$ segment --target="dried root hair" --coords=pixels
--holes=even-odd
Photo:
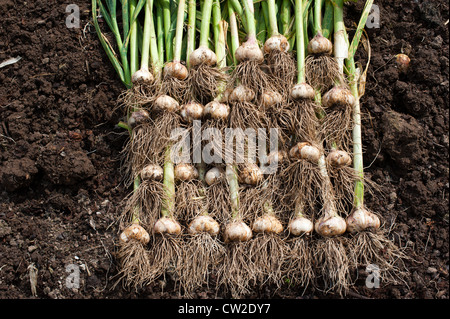
[[[243,85],[251,89],[255,94],[255,99],[258,101],[260,97],[264,92],[269,91],[276,91],[276,88],[274,84],[274,81],[270,75],[270,71],[264,71],[261,63],[254,61],[243,61],[237,65],[233,72],[229,81],[230,85],[233,85],[238,82]],[[268,69],[265,66],[264,69]]]
[[[314,278],[313,261],[311,248],[312,244],[310,236],[303,235],[298,237],[293,237],[287,240],[289,251],[288,249],[286,261],[283,267],[283,271],[289,283],[295,287],[302,287],[305,289],[313,282]]]
[[[176,183],[175,204],[177,208],[174,214],[175,219],[186,221],[190,220],[203,213],[204,211],[208,212],[208,203],[206,194],[203,192],[204,184],[199,180],[191,180],[189,181],[181,181]]]
[[[151,270],[147,274],[148,280],[153,281],[162,276],[165,280],[167,274],[176,282],[180,281],[183,262],[184,262],[183,258],[184,244],[182,238],[182,236],[169,234],[153,234],[153,242],[149,250],[149,257],[151,266]]]
[[[221,224],[229,219],[229,213],[231,210],[231,200],[228,183],[225,177],[217,181],[213,184],[206,187],[206,191],[209,210],[208,214]]]
[[[142,181],[137,189],[130,193],[124,200],[125,204],[123,210],[123,212],[119,218],[119,225],[120,229],[125,229],[132,221],[136,209],[139,209],[139,221],[140,225],[147,229],[151,229],[159,217],[159,214],[161,210],[162,203],[165,197],[164,186],[162,182],[151,180],[153,181]]]
[[[244,130],[247,128],[251,128],[256,131],[260,128],[265,128],[269,127],[270,119],[264,109],[251,102],[231,102],[230,117],[229,124],[231,128],[241,128]]]
[[[123,287],[136,289],[136,291],[141,288],[149,282],[148,274],[152,272],[152,265],[147,251],[143,244],[136,240],[131,240],[125,243],[121,241],[116,256],[118,263],[119,271],[117,275],[118,279],[114,285],[114,287],[120,282],[122,282]]]
[[[304,209],[315,215],[317,210],[317,205],[321,196],[320,190],[323,183],[323,178],[320,172],[318,165],[305,160],[297,160],[291,162],[280,174],[280,178],[283,182],[283,190],[284,194],[282,198],[284,199],[283,203],[284,207],[289,208],[295,207],[295,203],[300,193],[304,204]]]
[[[352,111],[351,107],[339,105],[336,105],[331,108],[324,108],[325,114],[324,118],[321,121],[321,131],[323,135],[323,139],[330,145],[335,141],[339,141],[343,149],[349,149],[352,144],[352,137],[351,131],[353,126]]]
[[[154,81],[150,84],[141,84],[135,85],[131,88],[127,90],[120,95],[118,100],[120,105],[127,113],[131,112],[133,108],[140,107],[146,107],[150,106],[155,100],[159,93],[161,89],[161,83],[158,81]]]
[[[348,289],[352,283],[350,268],[352,264],[347,254],[346,247],[349,243],[346,243],[346,238],[342,236],[328,238],[322,237],[314,242],[313,252],[314,270],[316,279],[314,285],[317,289],[326,292],[324,293],[335,292],[342,296]]]
[[[352,266],[356,269],[360,267],[365,268],[370,265],[376,265],[383,282],[386,284],[404,284],[406,275],[409,274],[403,261],[410,259],[412,259],[405,254],[404,249],[397,247],[393,241],[389,239],[387,231],[383,229],[377,230],[367,230],[351,235],[349,246],[349,254],[354,264]]]
[[[265,285],[273,285],[278,288],[281,288],[283,281],[283,267],[288,254],[288,247],[282,235],[270,233],[260,233],[255,235],[250,241],[250,258],[252,263],[255,280],[254,285],[261,287]]]
[[[295,81],[296,75],[296,63],[292,53],[278,50],[271,50],[265,57],[267,63],[269,67],[271,78],[272,76],[273,80],[277,85],[277,90],[284,96],[289,96],[291,88]]]
[[[184,290],[185,296],[191,298],[196,289],[201,289],[204,285],[208,286],[211,278],[210,275],[217,270],[218,265],[222,262],[225,254],[225,248],[219,240],[217,236],[212,236],[207,233],[198,233],[200,234],[190,235],[186,238],[186,247],[183,252],[184,254],[181,272],[180,284]]]
[[[340,71],[339,66],[335,58],[329,55],[308,55],[305,60],[305,72],[306,82],[310,84],[314,88],[318,90],[322,93],[326,92],[333,86],[336,81],[340,83],[344,83],[345,79]]]
[[[186,79],[182,80],[176,78],[176,77],[163,73],[162,82],[160,86],[159,95],[167,95],[173,98],[181,105],[188,103],[191,100],[190,87],[191,82],[189,78],[190,74]]]
[[[189,79],[192,97],[197,100],[204,105],[213,100],[217,96],[219,87],[221,83],[227,82],[228,76],[224,69],[221,69],[215,66],[210,66],[204,63],[190,69],[190,74]]]
[[[223,261],[218,268],[218,282],[217,289],[221,288],[228,293],[230,293],[232,298],[241,298],[250,293],[251,291],[251,287],[250,283],[255,281],[255,274],[249,252],[250,248],[250,244],[249,240],[244,242],[230,242],[225,245],[226,250]]]

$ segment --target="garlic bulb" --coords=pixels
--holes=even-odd
[[[410,58],[406,55],[401,53],[401,54],[396,55],[396,63],[398,68],[400,72],[405,73],[406,73],[409,67],[410,62]]]
[[[321,153],[319,149],[308,142],[300,142],[292,148],[291,149],[289,153],[290,157],[296,159],[302,159],[307,160],[313,163],[318,163]]]
[[[176,112],[180,109],[180,106],[178,102],[173,98],[167,95],[161,95],[155,100],[154,105],[155,108],[161,111]]]
[[[136,240],[142,243],[142,244],[146,244],[150,241],[150,237],[147,231],[141,226],[137,224],[132,224],[132,225],[125,229],[120,235],[119,239],[122,243],[126,243],[131,240]]]
[[[180,163],[175,166],[174,171],[175,180],[182,181],[187,181],[198,178],[199,174],[198,175],[198,171],[193,165],[185,163]]]
[[[345,220],[341,217],[337,215],[327,215],[320,218],[316,221],[315,226],[315,231],[321,235],[325,237],[329,237],[341,235],[346,231],[346,224]]]
[[[195,120],[199,120],[202,118],[204,109],[203,105],[199,103],[195,102],[191,102],[182,106],[180,113],[180,114],[184,120],[188,123],[189,123]]]
[[[214,167],[207,171],[207,172],[205,175],[205,182],[210,186],[217,182],[224,177],[224,175],[222,171],[219,168],[215,167]]]
[[[308,100],[313,100],[315,95],[315,92],[311,85],[310,85],[306,83],[299,83],[294,85],[291,91],[291,97],[295,100],[303,100],[301,99]]]
[[[236,49],[235,54],[236,59],[238,62],[251,61],[259,62],[259,63],[263,62],[264,58],[263,52],[262,51],[256,41],[257,40],[248,40]]]
[[[268,54],[273,51],[287,52],[289,50],[290,46],[288,41],[286,37],[280,34],[272,36],[268,39],[267,39],[265,43],[263,48],[265,53]]]
[[[271,233],[278,234],[282,232],[283,231],[283,227],[280,221],[274,216],[268,214],[264,214],[263,216],[257,218],[254,222],[252,226],[252,230],[255,232],[260,233]]]
[[[132,128],[134,128],[145,123],[146,122],[150,119],[150,115],[149,114],[146,110],[142,109],[140,109],[131,113],[130,117],[129,117],[127,122],[129,127]]]
[[[226,120],[228,117],[230,112],[230,108],[227,104],[221,103],[217,101],[212,101],[207,104],[206,105],[204,109],[204,114],[205,116],[209,116],[213,119],[218,120]]]
[[[255,94],[254,91],[247,87],[243,85],[239,85],[230,93],[229,97],[229,101],[242,102],[250,102],[255,98]]]
[[[352,95],[351,91],[346,88],[336,86],[332,88],[332,89],[325,93],[322,99],[322,103],[323,107],[327,108],[331,108],[334,106],[339,106],[352,107],[355,105],[356,101],[355,97]]]
[[[181,62],[175,61],[165,64],[163,72],[164,72],[164,76],[170,76],[175,78],[179,80],[185,80],[188,76],[188,70]]]
[[[299,236],[305,234],[310,234],[313,230],[314,226],[311,220],[308,219],[304,217],[296,217],[290,221],[288,226],[289,232],[295,236]]]
[[[211,217],[207,215],[200,215],[202,216],[197,216],[189,225],[189,226],[188,230],[190,234],[196,234],[204,232],[208,233],[212,236],[218,235],[219,231],[220,231],[220,227],[217,221],[216,221]]]
[[[163,178],[163,169],[161,166],[154,164],[149,164],[144,167],[141,171],[140,176],[142,180],[154,180],[161,181]]]
[[[333,45],[332,42],[319,33],[317,33],[309,42],[307,48],[309,54],[317,54],[315,55],[322,54],[331,54],[333,49]]]
[[[263,174],[259,166],[253,163],[249,163],[244,166],[239,173],[239,182],[242,183],[255,186],[263,180]]]
[[[250,240],[252,236],[252,232],[251,228],[241,221],[236,221],[228,224],[225,229],[224,236],[224,240],[226,243],[236,241],[241,241],[241,242]]]
[[[368,228],[378,229],[380,226],[380,220],[378,216],[364,208],[360,208],[353,211],[347,218],[347,231],[351,233],[359,232],[364,230]]]
[[[181,233],[181,226],[177,221],[172,218],[167,217],[163,217],[159,219],[158,220],[154,226],[154,232],[160,234],[170,234],[177,235]]]
[[[145,84],[153,82],[154,78],[150,71],[149,72],[148,68],[141,68],[141,69],[135,72],[132,76],[131,80],[133,84]]]
[[[261,99],[262,97],[262,105],[266,108],[270,108],[278,104],[280,104],[283,102],[283,98],[281,94],[275,91],[269,91],[263,93]]]
[[[327,162],[331,165],[335,167],[341,167],[348,166],[352,163],[352,159],[348,152],[341,150],[334,150],[328,154],[327,158]]]
[[[192,67],[198,66],[202,64],[207,64],[205,65],[211,66],[215,65],[217,62],[217,57],[215,53],[210,49],[209,48],[204,46],[200,46],[200,47],[193,51],[189,56],[189,62]]]

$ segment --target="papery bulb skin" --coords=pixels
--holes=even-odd
[[[292,147],[289,153],[290,157],[296,159],[301,159],[309,161],[312,163],[317,164],[320,158],[321,154],[320,150],[315,146],[308,142],[301,142],[296,145]]]
[[[261,101],[263,106],[266,108],[271,108],[278,104],[280,104],[283,102],[283,98],[281,94],[275,91],[267,91],[269,92],[264,92],[261,97]]]
[[[132,129],[140,125],[142,125],[148,122],[150,118],[150,117],[149,113],[146,110],[142,109],[138,109],[140,110],[133,111],[129,117],[127,122],[128,126]]]
[[[175,180],[179,181],[183,181],[183,182],[195,179],[197,179],[199,175],[198,170],[193,165],[185,163],[180,163],[175,166],[174,171]]]
[[[202,216],[197,216],[189,225],[188,230],[190,234],[208,233],[212,236],[214,236],[218,235],[220,230],[220,226],[217,221],[216,221],[211,217],[207,215],[200,215]]]
[[[147,231],[141,226],[137,224],[133,224],[127,228],[121,233],[119,238],[120,242],[125,243],[129,242],[131,240],[135,240],[145,245],[146,244],[150,241],[150,237]]]
[[[230,93],[229,100],[233,102],[250,102],[254,100],[255,96],[255,95],[254,91],[247,87],[243,85],[239,85],[235,88],[234,88],[232,92]]]
[[[210,49],[204,46],[201,46],[195,50],[190,54],[189,58],[189,62],[192,67],[195,67],[204,64],[211,66],[215,65],[217,62],[217,57],[215,53]]]
[[[309,54],[319,55],[322,54],[330,55],[332,53],[333,49],[333,45],[331,41],[324,37],[321,33],[317,33],[309,42],[307,48]]]
[[[177,221],[172,218],[166,217],[161,217],[155,224],[153,229],[155,233],[160,234],[166,234],[179,235],[181,232],[181,226]]]
[[[396,55],[396,64],[398,68],[401,73],[405,73],[408,71],[410,63],[410,58],[405,54],[401,54],[403,53]]]
[[[264,53],[269,54],[274,51],[287,52],[289,52],[288,51],[290,47],[289,43],[286,37],[280,34],[273,36],[266,40],[265,44],[264,45]]]
[[[341,150],[334,150],[328,154],[327,157],[327,161],[331,166],[336,167],[343,167],[350,166],[352,162],[352,159],[349,153],[345,151]]]
[[[342,217],[338,216],[326,216],[318,219],[315,224],[315,231],[319,234],[324,237],[332,237],[341,235],[345,232],[347,227],[346,222]]]
[[[152,181],[150,180],[162,181],[163,179],[163,169],[161,166],[154,164],[149,164],[144,167],[141,171],[140,176],[143,181]]]
[[[283,227],[281,222],[274,216],[268,214],[264,214],[263,216],[257,218],[254,222],[252,226],[252,230],[257,233],[271,233],[278,234],[282,232],[283,231]]]
[[[134,85],[141,84],[149,84],[153,82],[154,78],[150,71],[148,69],[142,69],[141,67],[141,69],[135,72],[132,76],[131,80]]]
[[[376,230],[380,228],[380,220],[378,216],[364,208],[359,208],[355,210],[348,216],[346,221],[347,225],[347,232],[353,233],[360,232],[369,228]]]
[[[177,61],[167,63],[164,67],[163,72],[164,72],[164,76],[170,76],[175,78],[179,80],[185,80],[188,76],[189,73],[187,69],[182,63]]]
[[[264,176],[263,175],[262,171],[259,167],[259,166],[253,163],[249,163],[244,166],[239,173],[239,182],[245,184],[251,185],[254,186],[262,182]]]
[[[236,49],[235,54],[236,59],[238,62],[253,61],[258,63],[262,63],[264,60],[264,55],[262,51],[256,41],[257,40],[248,40]]]
[[[225,229],[224,234],[224,240],[226,243],[233,242],[244,242],[250,240],[252,236],[252,231],[250,227],[243,222],[241,221],[236,221],[228,224]]]
[[[230,113],[230,108],[227,104],[223,103],[221,103],[218,101],[212,101],[207,104],[206,105],[204,109],[204,115],[216,120],[227,120]]]
[[[299,83],[294,85],[291,91],[291,97],[295,100],[313,100],[315,95],[315,92],[312,86],[306,83]]]
[[[216,183],[220,180],[224,178],[224,174],[219,168],[215,167],[212,168],[206,172],[205,177],[205,182],[206,182],[208,186],[210,186]]]
[[[180,106],[178,102],[173,98],[167,95],[161,95],[155,100],[154,105],[154,106],[157,110],[171,112],[177,112],[180,110]]]
[[[312,221],[304,217],[296,217],[289,222],[288,228],[291,234],[295,236],[300,236],[304,234],[308,235],[313,231],[314,227]]]
[[[190,123],[194,121],[195,120],[199,120],[203,117],[204,111],[204,107],[202,104],[195,102],[191,102],[182,106],[180,113],[181,116],[185,122]]]
[[[352,107],[355,105],[356,101],[355,97],[352,95],[351,91],[346,88],[335,86],[327,92],[324,95],[322,99],[322,104],[324,108],[331,108],[335,106],[339,106]]]

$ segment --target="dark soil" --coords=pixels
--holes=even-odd
[[[117,272],[115,256],[118,226],[115,222],[120,212],[120,203],[129,191],[121,184],[120,153],[126,141],[126,134],[116,126],[122,114],[113,110],[123,88],[101,47],[90,21],[90,0],[77,0],[81,13],[80,28],[68,29],[65,23],[67,1],[22,1],[0,0],[0,62],[21,55],[21,61],[0,69],[0,298],[179,298],[177,290],[158,282],[137,293],[114,285]],[[366,29],[372,46],[365,93],[362,100],[366,173],[379,185],[382,192],[367,196],[367,206],[382,215],[391,237],[413,259],[405,261],[409,273],[403,283],[368,290],[363,283],[357,283],[346,298],[424,298],[449,299],[449,277],[449,169],[448,165],[449,131],[449,56],[448,1],[384,1],[375,1],[380,9],[380,28]],[[304,291],[286,288],[274,293],[269,288],[254,293],[253,298],[299,298]],[[399,73],[394,56],[402,52],[412,57],[408,73]],[[81,283],[79,289],[66,287],[72,273],[70,264],[79,265]],[[347,6],[347,27],[363,6],[361,2]],[[37,269],[37,287],[35,297],[30,288],[31,264]],[[338,298],[308,289],[303,298]],[[216,298],[215,289],[205,289],[196,298]],[[364,64],[367,60],[367,53],[361,51],[357,59]]]

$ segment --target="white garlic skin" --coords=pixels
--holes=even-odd
[[[333,49],[333,45],[331,41],[324,37],[322,34],[319,33],[311,39],[308,44],[307,49],[309,54],[331,54]]]
[[[210,186],[216,183],[220,180],[224,178],[224,174],[223,173],[219,168],[215,167],[212,168],[206,172],[205,177],[205,182],[206,182],[208,186]]]
[[[220,228],[220,224],[211,217],[207,215],[200,215],[202,216],[197,216],[189,225],[189,226],[188,230],[190,234],[208,233],[212,236],[215,236],[219,234]]]
[[[184,121],[188,122],[189,123],[195,120],[200,120],[203,116],[204,108],[202,104],[195,102],[191,102],[182,106],[180,113],[180,114]]]
[[[215,53],[210,49],[209,48],[204,46],[201,46],[195,50],[190,54],[189,58],[189,62],[192,67],[198,66],[202,64],[207,64],[205,65],[211,66],[215,65],[217,62],[217,57]]]
[[[146,110],[142,109],[140,109],[131,113],[130,117],[128,119],[127,123],[130,128],[134,128],[145,123],[150,119],[150,115],[149,114]]]
[[[319,234],[325,237],[330,237],[342,235],[346,230],[347,227],[346,222],[342,217],[338,216],[326,216],[318,219],[315,224],[315,231]]]
[[[188,181],[193,179],[197,179],[199,176],[198,170],[193,165],[185,163],[180,163],[175,166],[174,171],[175,180],[180,181]]]
[[[154,164],[149,164],[144,167],[141,171],[140,176],[142,180],[152,180],[161,181],[163,178],[163,169],[161,166]]]
[[[240,46],[236,49],[235,54],[236,60],[239,62],[250,61],[254,61],[260,63],[264,61],[264,55],[262,51],[259,47],[256,41],[246,41]]]
[[[163,71],[165,76],[171,76],[179,80],[185,80],[188,76],[189,73],[187,69],[181,62],[177,61],[172,61],[174,62],[170,62],[165,65]]]
[[[161,95],[155,100],[154,105],[155,108],[161,111],[175,112],[179,111],[180,107],[179,103],[173,98],[167,95]]]
[[[153,75],[151,73],[148,69],[140,69],[133,74],[131,79],[133,84],[145,84],[152,83],[154,79]]]
[[[172,218],[167,217],[163,217],[159,219],[158,220],[154,226],[154,232],[158,234],[168,234],[177,235],[181,233],[181,226],[177,221]]]
[[[352,159],[349,153],[345,151],[341,150],[334,150],[328,154],[327,157],[327,161],[331,166],[338,167],[343,167],[351,165],[352,161]]]
[[[335,86],[323,95],[322,102],[323,107],[327,108],[331,108],[334,106],[338,105],[348,107],[352,107],[355,105],[356,101],[355,97],[352,95],[351,91],[346,88]]]
[[[259,217],[254,221],[252,226],[252,230],[257,233],[271,233],[278,234],[282,232],[283,228],[282,224],[276,217],[271,215],[266,214],[260,217]]]
[[[292,148],[291,149],[289,153],[290,157],[296,159],[300,159],[307,160],[313,163],[318,163],[319,159],[320,159],[321,153],[319,149],[308,142],[300,142]]]
[[[369,228],[376,230],[380,227],[380,220],[377,215],[371,212],[364,208],[360,208],[355,210],[348,216],[346,221],[347,225],[347,232],[354,233],[359,232]]]
[[[227,225],[225,229],[224,235],[224,239],[225,243],[238,241],[242,242],[250,240],[252,236],[252,231],[250,227],[240,220],[239,222],[232,222]]]
[[[132,224],[132,225],[125,229],[120,235],[119,239],[122,243],[126,243],[131,240],[136,240],[142,243],[142,244],[146,244],[150,241],[150,237],[147,231],[141,226],[137,224]]]
[[[250,163],[245,166],[242,169],[239,173],[239,182],[242,183],[250,185],[256,185],[262,181],[264,176],[263,175],[262,171],[259,167],[259,166],[253,163]]]
[[[254,100],[255,96],[255,95],[254,91],[247,87],[243,85],[238,85],[237,87],[233,89],[229,96],[229,101],[238,102],[250,102]]]
[[[227,104],[223,103],[220,103],[219,101],[212,101],[207,104],[206,105],[204,109],[204,115],[207,115],[216,120],[226,120],[228,117],[230,113],[230,108]]]
[[[271,91],[263,93],[261,98],[262,100],[262,105],[266,108],[271,108],[278,104],[280,104],[283,102],[283,98],[281,94],[275,91]]]
[[[286,52],[289,50],[290,46],[288,41],[286,37],[280,34],[272,36],[268,39],[267,39],[265,43],[263,48],[265,53],[268,54],[274,51]]]
[[[291,234],[295,236],[299,236],[304,234],[308,235],[313,231],[314,227],[314,225],[312,221],[307,218],[303,217],[296,217],[289,222],[288,228]]]
[[[315,92],[312,86],[306,83],[296,83],[292,88],[291,93],[291,97],[295,100],[313,100],[315,95]]]

